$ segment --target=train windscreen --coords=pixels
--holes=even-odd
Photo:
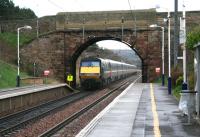
[[[91,74],[89,75],[93,74],[91,75],[96,74],[94,75],[98,74],[99,76],[100,72],[100,62],[98,61],[83,61],[81,62],[80,75],[87,74]]]
[[[83,61],[82,63],[81,61],[81,66],[84,67],[99,67],[100,66],[100,62],[98,61]]]

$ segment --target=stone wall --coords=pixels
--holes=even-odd
[[[36,34],[37,32],[37,20],[38,22],[38,26],[39,32],[40,34],[47,33],[47,32],[56,30],[56,16],[44,16],[46,17],[32,19],[16,20],[3,20],[5,21],[0,20],[0,32],[17,32],[17,28],[21,27],[25,25],[27,25],[32,26],[32,30],[30,31],[25,32],[29,34],[31,34],[29,33]]]
[[[21,58],[21,67],[28,70],[32,73],[34,61],[36,63],[38,76],[43,75],[43,70],[50,70],[50,77],[54,77],[60,79],[61,81],[65,81],[65,75],[72,72],[72,57],[79,48],[87,41],[89,37],[93,36],[100,37],[111,36],[117,38],[121,38],[121,29],[117,30],[115,29],[113,30],[105,30],[93,31],[95,30],[86,31],[83,40],[83,34],[81,30],[71,31],[59,31],[42,36],[38,39],[36,39],[30,43],[27,47],[23,48],[20,52]],[[148,29],[144,30],[137,30],[137,41],[134,35],[134,30],[126,29],[124,32],[124,38],[123,36],[124,41],[128,43],[134,47],[130,48],[135,48],[143,59],[145,68],[144,75],[146,75],[148,82],[156,79],[157,77],[155,74],[155,67],[161,66],[161,53],[160,44],[159,31],[149,31]]]
[[[56,29],[59,30],[63,30],[75,28],[80,28],[85,27],[85,29],[93,30],[97,29],[98,30],[108,28],[119,28],[123,25],[124,28],[132,28],[136,27],[141,29],[141,28],[145,27],[149,24],[155,23],[156,17],[156,10],[154,9],[150,9],[146,10],[136,10],[132,11],[128,10],[118,11],[106,11],[86,12],[66,12],[58,13],[56,16]]]
[[[44,69],[45,70],[50,70],[50,77],[58,77],[56,78],[62,77],[59,75],[63,75],[64,63],[64,49],[63,44],[64,42],[63,37],[63,33],[53,33],[55,34],[43,36],[33,41],[27,46],[24,48],[20,50],[20,53],[21,57],[20,56],[21,68],[22,68],[26,70],[31,74],[33,74],[34,64],[35,62],[36,70],[36,76],[43,76]],[[61,74],[60,72],[62,71],[63,73]]]
[[[37,39],[33,40],[28,46],[24,48],[20,51],[21,59],[21,67],[31,72],[29,73],[33,73],[33,65],[35,61],[37,69],[37,75],[40,76],[44,73],[42,72],[47,69],[51,71],[50,77],[54,77],[58,78],[63,81],[65,78],[64,76],[72,71],[71,64],[72,56],[75,52],[78,49],[87,41],[89,37],[93,36],[100,37],[110,36],[118,38],[122,38],[121,31],[122,24],[125,29],[124,32],[124,36],[123,40],[130,44],[135,48],[136,48],[143,59],[145,71],[144,74],[147,78],[148,82],[154,80],[158,77],[155,72],[155,68],[161,66],[161,33],[159,29],[150,29],[148,26],[151,24],[159,23],[158,24],[166,27],[166,24],[163,23],[163,18],[166,17],[167,13],[155,13],[155,11],[148,12],[146,11],[142,11],[135,14],[137,20],[136,24],[137,40],[136,39],[134,24],[135,25],[130,11],[117,11],[115,12],[96,12],[78,13],[80,12],[72,13],[60,13],[56,16],[50,17],[45,17],[40,19],[39,23],[42,29],[40,31],[41,33],[48,32],[54,30],[59,30],[48,34],[42,35]],[[187,31],[191,30],[195,26],[199,25],[200,12],[187,12],[186,17],[188,29]],[[168,70],[168,66],[167,33],[167,29],[165,29],[165,71],[167,75]],[[171,51],[173,51],[173,18],[172,17],[171,38],[171,43],[172,47]],[[12,30],[17,28],[19,26],[20,22],[7,30]],[[36,27],[36,19],[29,22]],[[122,17],[124,17],[124,25],[121,21]],[[83,25],[85,30],[84,37],[83,36]],[[86,20],[83,23],[83,18]],[[173,59],[173,52],[172,53],[172,57]],[[9,25],[9,23],[4,23]],[[178,14],[181,16],[181,13]]]

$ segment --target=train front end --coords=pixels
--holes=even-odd
[[[81,59],[80,68],[80,72],[79,76],[80,76],[81,87],[85,89],[93,89],[99,86],[100,84],[101,86],[101,78],[100,80],[101,72],[101,61],[98,59],[83,59],[82,61]]]

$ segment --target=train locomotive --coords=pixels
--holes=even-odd
[[[81,87],[85,89],[92,89],[102,87],[105,85],[109,84],[109,83],[120,79],[128,76],[136,72],[137,72],[137,67],[134,65],[129,64],[116,61],[113,60],[94,57],[89,57],[91,58],[86,58],[81,60],[79,74]]]

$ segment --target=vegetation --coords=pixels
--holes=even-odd
[[[183,77],[184,76],[179,76],[176,81],[176,84],[173,89],[173,94],[179,101],[180,97],[180,93],[182,89]]]
[[[181,70],[178,66],[172,69],[172,91],[173,97],[174,95],[177,99],[178,101],[180,98],[180,93],[182,89],[182,85],[183,81],[182,72]],[[162,79],[161,77],[157,79],[156,78],[155,83],[162,83]],[[168,79],[166,75],[165,78],[165,86],[168,86]],[[193,76],[190,77],[193,78]],[[192,84],[191,85],[192,87]]]
[[[128,63],[132,63],[130,62],[125,58],[113,52],[113,50],[108,49],[100,47],[99,47],[96,43],[92,45],[87,48],[82,54],[83,57],[97,57],[110,59],[118,61],[122,61]]]
[[[5,42],[9,45],[13,47],[17,47],[17,34],[16,33],[6,32],[4,33],[0,33],[0,40],[1,40]],[[20,33],[20,46],[23,45],[32,39],[32,36],[30,35],[26,35],[22,33]]]
[[[187,34],[187,39],[186,44],[188,49],[193,50],[194,50],[194,45],[196,45],[199,41],[200,43],[200,27],[195,27],[197,28],[193,28],[195,29]]]
[[[16,67],[1,61],[0,62],[0,89],[4,88],[15,87],[16,85],[16,81],[17,69]],[[20,73],[20,76],[23,77],[27,77],[27,74],[25,73]]]
[[[180,92],[182,89],[182,85],[177,85],[177,86],[173,88],[173,95],[178,99],[176,100],[180,100]]]
[[[35,14],[31,9],[27,8],[20,8],[17,6],[15,6],[12,0],[1,0],[0,3],[0,14],[1,20],[5,20],[18,19],[25,19],[36,18],[36,15]]]
[[[180,76],[183,76],[182,67],[176,66],[174,69],[173,67],[171,72],[172,80],[172,87],[175,87],[177,84],[177,80],[179,80]],[[182,84],[182,83],[181,82],[181,84]]]

